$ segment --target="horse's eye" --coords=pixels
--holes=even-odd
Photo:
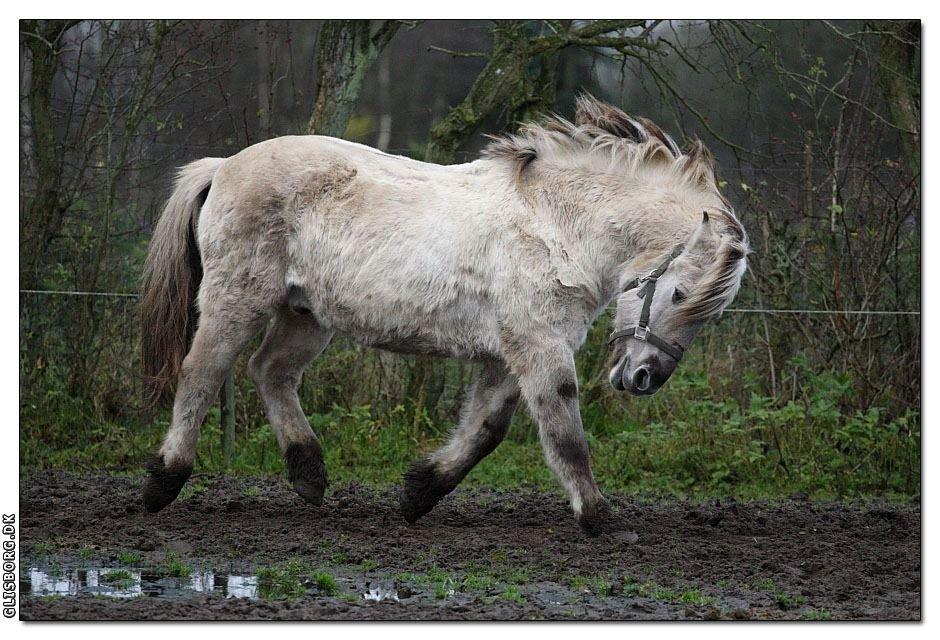
[[[673,303],[677,304],[681,302],[686,299],[686,294],[684,293],[677,287],[674,291],[672,298]]]

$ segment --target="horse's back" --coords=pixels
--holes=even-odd
[[[479,176],[481,165],[445,167],[386,154],[362,145],[318,136],[288,136],[253,145],[227,160],[217,173],[199,224],[200,243],[206,243],[211,263],[206,270],[220,269],[217,281],[232,281],[227,271],[234,255],[254,274],[262,273],[285,294],[290,285],[303,291],[315,316],[327,326],[358,335],[369,343],[389,349],[427,353],[444,352],[444,344],[453,343],[450,353],[463,355],[491,351],[494,339],[479,340],[492,320],[484,310],[491,295],[493,237],[499,234],[492,221],[495,189],[486,187],[487,176]],[[447,335],[424,331],[427,324],[445,326]],[[468,335],[478,336],[466,344]]]

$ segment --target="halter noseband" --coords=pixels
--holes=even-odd
[[[613,333],[608,340],[608,347],[621,338],[632,337],[649,343],[670,356],[677,361],[681,360],[685,349],[680,345],[667,342],[649,330],[649,315],[657,280],[663,275],[670,265],[684,250],[684,245],[678,245],[664,261],[655,269],[645,276],[636,278],[624,287],[623,293],[643,285],[637,295],[645,300],[643,304],[638,324]]]

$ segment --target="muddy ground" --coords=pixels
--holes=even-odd
[[[560,494],[461,488],[415,525],[408,526],[397,513],[397,492],[353,485],[335,488],[320,508],[305,505],[280,478],[193,476],[181,499],[157,515],[146,514],[140,503],[141,477],[81,476],[49,471],[23,475],[21,482],[21,618],[25,620],[86,619],[850,619],[917,620],[921,615],[921,515],[919,505],[816,503],[799,496],[781,502],[643,500],[612,496],[618,532],[590,539],[577,528]],[[305,575],[298,594],[248,598],[217,592],[178,591],[171,597],[117,598],[86,594],[51,597],[30,593],[29,567],[111,567],[130,554],[140,567],[167,567],[168,557],[204,570],[249,575],[291,561],[335,575],[340,589],[329,596]],[[395,593],[399,600],[369,601],[361,596],[377,585]]]

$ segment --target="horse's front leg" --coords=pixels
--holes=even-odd
[[[578,523],[591,535],[597,535],[603,531],[610,515],[610,508],[598,489],[590,467],[588,447],[583,430],[579,407],[577,378],[573,353],[567,345],[558,344],[553,348],[527,350],[517,358],[520,386],[530,412],[538,424],[541,443],[547,463],[565,488]]]
[[[425,458],[415,463],[405,475],[405,484],[401,497],[401,513],[408,522],[413,522],[430,511],[445,496],[450,493],[476,464],[495,449],[505,436],[519,399],[519,389],[515,377],[510,375],[502,362],[493,361],[484,365],[465,404],[461,421],[452,434],[448,443]]]

